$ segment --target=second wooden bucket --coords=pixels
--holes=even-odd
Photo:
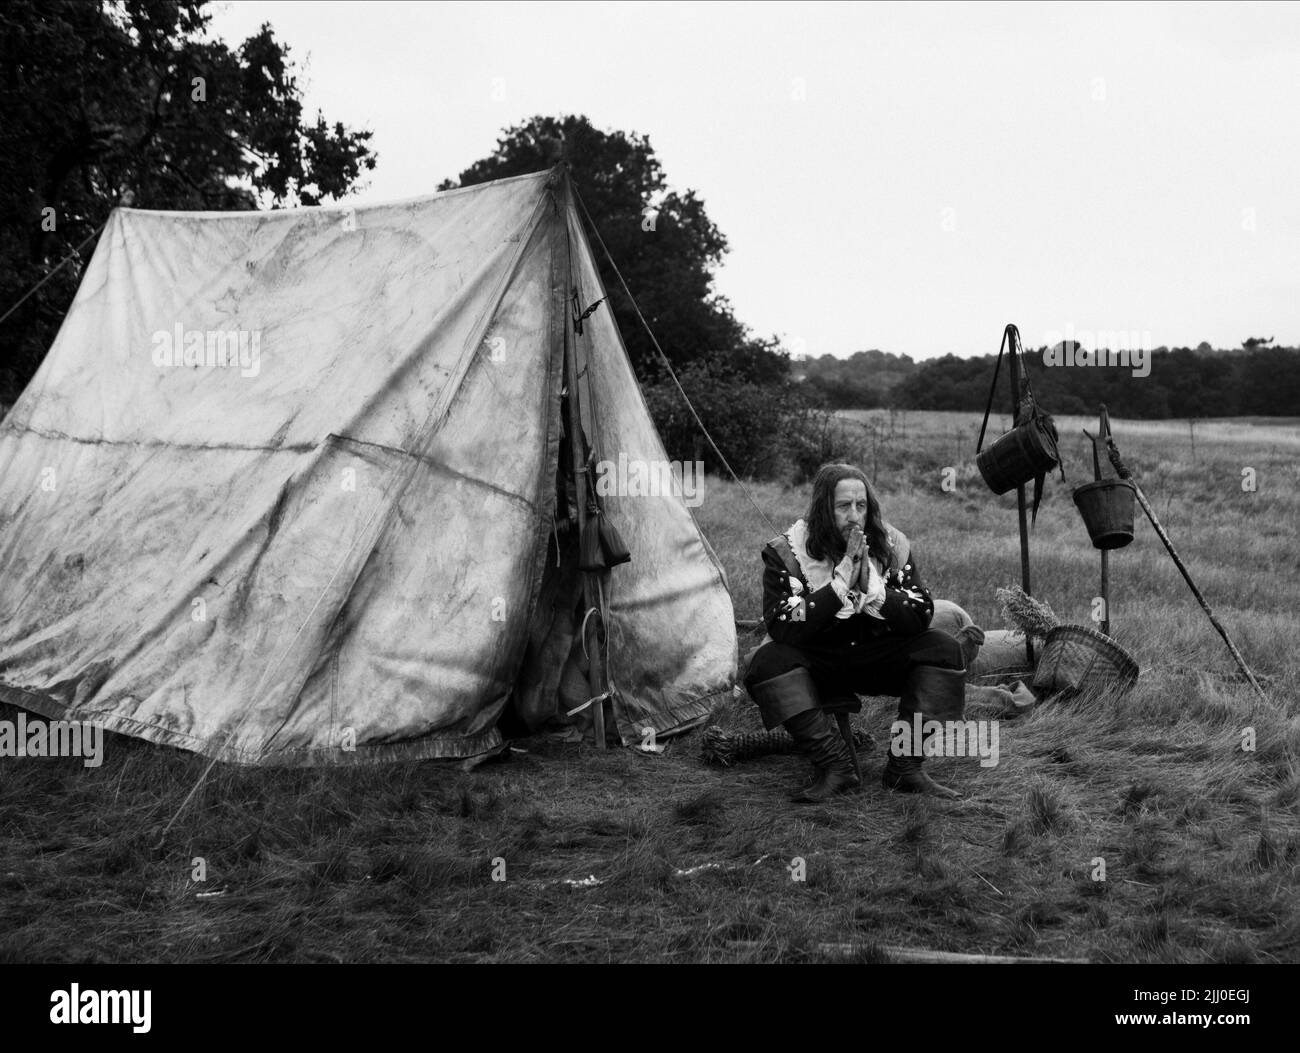
[[[1135,491],[1129,481],[1118,479],[1103,479],[1076,487],[1073,492],[1073,499],[1083,518],[1094,548],[1107,550],[1121,548],[1133,541]]]

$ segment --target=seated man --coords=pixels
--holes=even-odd
[[[793,796],[796,802],[816,802],[858,788],[859,782],[848,748],[821,704],[824,699],[858,709],[856,693],[900,696],[899,719],[911,724],[914,712],[939,721],[962,718],[966,670],[962,647],[952,635],[929,627],[934,605],[904,536],[885,524],[877,497],[861,470],[847,464],[829,464],[818,470],[806,515],[764,547],[764,621],[771,639],[755,652],[744,682],[768,730],[782,723],[818,770],[816,783]],[[900,757],[890,752],[881,783],[890,790],[955,797],[959,794],[934,782],[922,770],[922,756]]]

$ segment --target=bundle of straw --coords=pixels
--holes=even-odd
[[[995,596],[1002,604],[1002,616],[1008,628],[1036,637],[1044,637],[1062,623],[1049,605],[1026,594],[1020,586],[1013,585],[997,589]]]
[[[739,733],[729,733],[714,724],[705,729],[702,736],[701,755],[706,763],[725,766],[764,755],[791,753],[796,751],[794,741],[788,733],[780,728],[770,731]],[[859,751],[868,750],[874,747],[875,741],[871,735],[855,727],[852,731],[855,747]]]

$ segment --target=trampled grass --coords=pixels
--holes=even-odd
[[[700,762],[698,732],[670,740],[662,756],[529,739],[507,760],[468,773],[429,762],[374,769],[262,771],[217,767],[161,846],[160,832],[207,762],[114,736],[98,769],[75,760],[0,759],[0,959],[13,961],[300,962],[827,961],[880,961],[888,947],[1113,961],[1300,961],[1300,662],[1293,642],[1300,591],[1294,524],[1300,519],[1300,472],[1292,444],[1261,430],[1259,442],[1197,434],[1193,460],[1185,426],[1150,434],[1115,423],[1116,438],[1192,573],[1269,691],[1267,705],[1234,678],[1231,659],[1151,530],[1139,517],[1135,543],[1111,556],[1114,632],[1142,665],[1141,681],[1127,696],[1086,695],[1001,724],[1000,764],[982,769],[975,758],[931,760],[931,771],[967,795],[960,803],[900,798],[878,788],[893,701],[870,700],[857,720],[883,744],[864,757],[866,790],[818,807],[785,803],[805,768],[788,754],[717,769]],[[847,436],[878,481],[888,518],[909,534],[935,594],[960,601],[987,629],[1000,627],[994,589],[1020,580],[1013,499],[989,494],[972,467],[976,419],[908,414],[905,433]],[[1088,623],[1100,565],[1059,477],[1049,487],[1032,539],[1034,590],[1066,620]],[[759,617],[758,550],[771,531],[735,485],[708,478],[699,520],[727,569],[739,620]],[[807,490],[765,482],[750,489],[778,529],[801,513]],[[754,707],[742,697],[719,706],[714,719],[728,729],[756,729]],[[1091,477],[1091,457],[1082,435],[1064,444],[1071,485]],[[944,467],[955,467],[956,490],[942,489]],[[1243,468],[1254,468],[1256,490],[1242,490]],[[742,632],[742,655],[758,641]],[[1248,727],[1256,749],[1241,749]]]

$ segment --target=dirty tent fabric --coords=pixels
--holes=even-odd
[[[0,426],[0,698],[51,718],[88,719],[112,730],[242,763],[301,764],[480,755],[501,746],[501,717],[533,729],[560,715],[561,672],[571,682],[584,604],[577,569],[566,364],[579,376],[577,412],[591,459],[664,463],[665,457],[607,305],[573,325],[574,290],[584,308],[604,295],[564,172],[559,169],[383,206],[218,214],[116,210],[107,225],[60,333],[36,376]],[[624,743],[694,725],[735,683],[734,614],[721,569],[678,489],[599,499],[634,558],[602,575],[611,717]]]

